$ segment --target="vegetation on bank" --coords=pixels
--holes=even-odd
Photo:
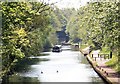
[[[106,61],[107,66],[109,66],[113,68],[115,70],[120,73],[120,62],[118,62],[118,60],[119,58],[113,54],[113,56],[111,60],[107,62]]]
[[[36,56],[40,55],[40,52],[47,48],[48,48],[58,43],[58,40],[56,35],[56,31],[58,30],[62,30],[62,27],[66,25],[67,24],[67,20],[66,18],[67,16],[65,12],[63,15],[62,11],[64,11],[57,8],[55,9],[50,6],[52,4],[47,4],[43,2],[30,2],[24,1],[26,2],[0,2],[0,6],[2,7],[2,10],[0,10],[0,15],[2,15],[0,19],[1,22],[2,20],[2,27],[0,31],[1,36],[0,37],[0,58],[2,58],[2,75],[0,71],[0,77],[2,77],[14,73],[16,64],[17,64],[28,57],[32,55],[32,56]],[[66,10],[68,9],[63,9]]]
[[[90,45],[85,44],[81,44],[79,45],[81,50],[82,49],[83,49],[89,46]]]
[[[20,63],[26,60],[31,60],[27,58],[30,56],[36,56],[40,55],[40,52],[58,43],[58,39],[56,35],[56,31],[59,31],[66,27],[67,24],[72,13],[74,13],[75,9],[60,9],[56,7],[52,7],[53,4],[49,4],[42,2],[29,2],[25,1],[23,2],[0,2],[0,6],[2,7],[2,10],[0,10],[0,18],[1,16],[0,21],[2,21],[2,26],[0,28],[1,29],[0,32],[1,36],[0,37],[0,58],[2,58],[2,67],[2,74],[0,71],[0,77],[6,76],[15,73],[13,72],[17,70],[20,65]]]
[[[120,57],[120,25],[119,26],[120,20],[118,19],[120,16],[120,9],[119,11],[120,3],[118,2],[89,2],[88,4],[80,8],[77,12],[77,13],[72,16],[70,22],[69,22],[71,26],[68,25],[67,28],[68,26],[67,33],[68,31],[71,37],[72,34],[72,41],[74,41],[74,39],[80,39],[82,40],[82,44],[87,44],[94,47],[93,48],[94,50],[98,49],[103,50],[100,52],[107,53],[111,53],[112,56],[113,54],[111,61],[107,63],[107,64],[111,66],[113,63],[116,67],[117,71],[119,71],[118,66],[119,68],[120,62],[118,60]],[[103,48],[107,47],[107,49],[106,50]],[[76,33],[73,33],[74,32]]]
[[[35,56],[39,55],[41,51],[45,50],[44,49],[54,45],[58,43],[58,39],[56,35],[56,31],[59,31],[66,27],[66,31],[70,36],[70,42],[75,43],[73,42],[78,42],[82,41],[81,48],[84,48],[88,46],[88,45],[93,47],[93,49],[100,49],[102,54],[103,53],[110,53],[110,51],[113,55],[113,58],[108,62],[106,64],[114,68],[118,71],[120,71],[119,68],[120,63],[118,60],[120,57],[120,24],[119,26],[120,20],[118,19],[120,16],[120,11],[119,9],[120,3],[116,2],[99,2],[89,3],[78,10],[77,11],[73,8],[74,9],[60,9],[56,7],[51,7],[50,4],[47,4],[43,2],[29,2],[25,1],[27,2],[0,2],[0,6],[2,7],[2,10],[0,10],[0,18],[1,16],[0,21],[2,21],[2,27],[0,31],[0,43],[0,53],[2,57],[2,72],[1,76],[8,75],[10,74],[7,72],[13,72],[15,68],[16,64],[20,64],[17,62],[20,62],[28,57],[32,55]]]
[[[51,29],[49,25],[50,24],[49,19],[50,17],[48,16],[50,7],[48,5],[41,3],[17,2],[0,2],[0,4],[2,8],[1,13],[2,11],[2,34],[1,38],[2,42],[1,50],[2,56],[2,72],[1,76],[9,75],[13,73],[14,69],[14,66],[16,66],[16,63],[20,61],[20,60],[25,58],[31,55],[35,55],[39,54],[40,50],[41,52],[44,46],[46,41],[47,35],[49,35]],[[44,7],[44,8],[42,7],[43,5]],[[38,19],[39,18],[41,19]]]
[[[120,72],[120,65],[119,67],[120,63],[119,60],[117,59],[119,59],[116,53],[113,53],[112,57],[113,58],[109,60],[111,61],[106,62],[106,65],[111,67],[118,72]],[[101,49],[103,50],[100,51],[100,53],[110,54],[110,52],[109,48],[105,47]]]
[[[113,54],[112,52],[112,59],[111,57],[110,61],[106,62],[106,65],[109,66],[118,72],[120,72],[120,65],[119,67],[120,63],[118,60],[120,58],[116,55],[118,54],[114,52]],[[110,54],[110,49],[107,47],[103,47],[101,51],[99,51],[101,52],[99,53]]]
[[[115,54],[117,53],[113,53],[112,56],[112,57],[109,61],[105,63],[106,65],[112,68],[119,73],[120,73],[120,68],[119,64],[120,66],[119,57]],[[100,49],[100,53],[106,54],[110,54],[110,50],[106,47],[103,47],[101,51]],[[82,44],[81,46],[80,44],[80,49],[84,49],[90,45]],[[93,48],[90,50],[94,51],[96,49]],[[91,52],[90,55],[91,56]],[[92,59],[93,58],[91,58],[91,59]]]

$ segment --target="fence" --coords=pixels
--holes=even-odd
[[[92,58],[94,58],[95,62],[98,57],[100,60],[105,59],[110,59],[111,58],[109,54],[97,54],[97,56],[94,54],[92,54]],[[95,55],[95,56],[94,57],[94,55]]]

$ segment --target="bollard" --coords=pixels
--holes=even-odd
[[[100,71],[101,69],[101,67],[99,66]]]
[[[100,59],[102,62],[102,58],[100,54]]]
[[[95,56],[95,60],[96,62],[96,58]]]
[[[108,55],[108,59],[110,59],[109,54]]]
[[[108,77],[108,74],[105,70],[105,73]]]
[[[112,58],[112,52],[110,52],[110,58]]]
[[[108,73],[105,74],[108,76]]]
[[[104,55],[104,60],[105,58],[105,53]]]
[[[93,55],[92,53],[92,57],[93,59]]]
[[[109,53],[107,56],[109,60]]]
[[[97,68],[100,68],[98,67],[100,66],[96,65]]]

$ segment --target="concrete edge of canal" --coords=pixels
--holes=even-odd
[[[99,69],[97,66],[97,62],[93,61],[89,56],[88,54],[86,57],[89,62],[92,66],[95,71],[99,74],[106,83],[111,84],[112,84],[112,81],[108,79],[106,75],[100,70]]]
[[[86,56],[86,58],[90,64],[91,64],[93,68],[100,77],[108,84],[115,84],[117,83],[113,83],[113,81],[109,79],[108,78],[107,76],[103,71],[102,69],[101,71],[97,63],[97,62],[91,59],[89,54],[87,55],[84,55],[85,56]],[[83,50],[81,50],[79,51],[83,54],[85,53],[81,51]]]

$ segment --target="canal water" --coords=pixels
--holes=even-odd
[[[31,56],[30,59],[37,61],[33,63],[29,63],[29,66],[24,66],[24,64],[21,64],[23,67],[21,67],[19,72],[17,72],[13,75],[9,77],[9,82],[36,82],[40,83],[45,82],[95,82],[99,83],[98,82],[103,84],[104,82],[93,69],[84,56],[78,51],[72,50],[70,46],[63,46],[62,48],[62,52],[59,52],[59,53],[48,51],[50,52],[45,52],[41,53],[41,56]]]

